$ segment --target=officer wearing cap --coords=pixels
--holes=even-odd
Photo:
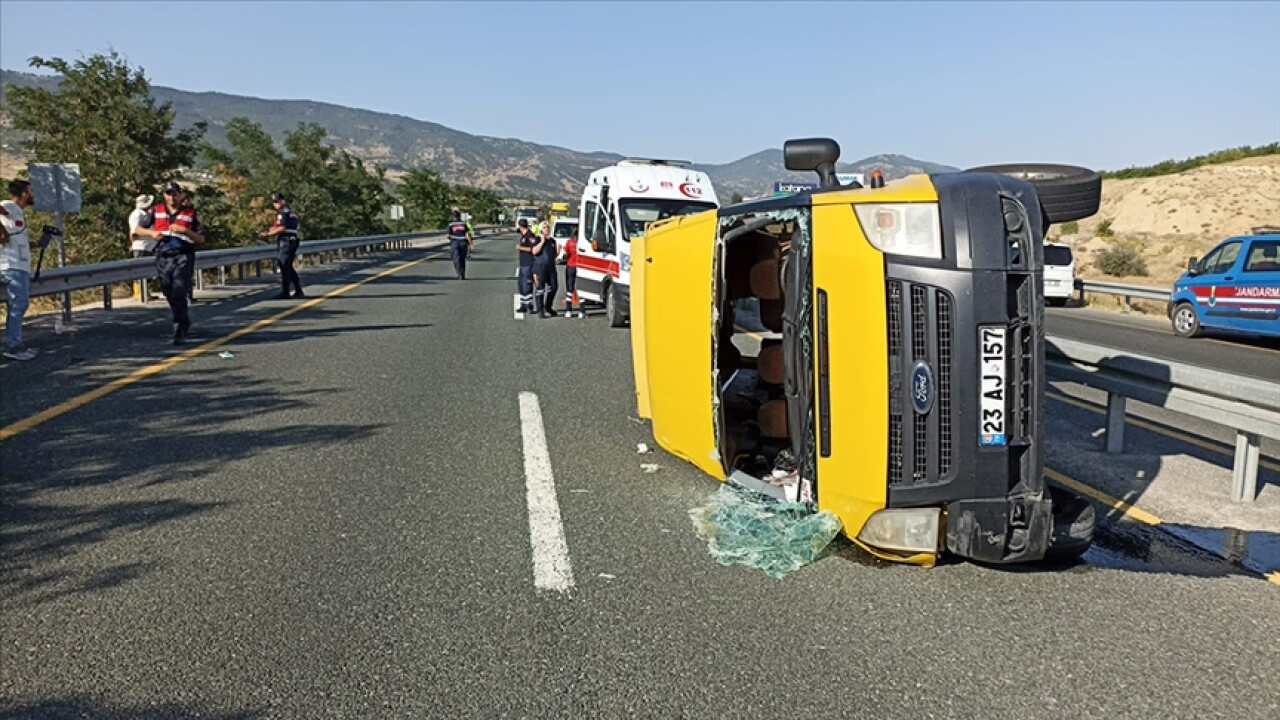
[[[282,290],[275,298],[286,299],[290,297],[289,291],[291,286],[295,289],[292,297],[297,298],[305,297],[301,285],[300,278],[294,266],[299,244],[298,234],[300,219],[287,203],[285,196],[279,192],[272,194],[272,203],[277,212],[276,220],[270,230],[262,234],[263,238],[275,238],[277,243],[277,262],[281,272]]]
[[[519,256],[518,281],[518,291],[520,295],[519,312],[527,314],[533,312],[533,274],[535,259],[542,247],[537,238],[531,231],[527,219],[521,217],[518,222],[518,228],[520,235],[517,245]]]
[[[195,265],[195,246],[204,243],[204,236],[196,230],[195,207],[183,202],[184,191],[175,181],[163,189],[163,201],[156,204],[140,223],[138,234],[154,238],[156,243],[153,249],[162,290],[171,309],[173,324],[173,344],[181,345],[190,327],[188,301],[193,281]]]
[[[458,280],[466,280],[466,263],[469,251],[474,249],[473,237],[467,223],[462,221],[460,211],[453,211],[452,220],[447,226],[447,236],[450,242],[454,267]]]

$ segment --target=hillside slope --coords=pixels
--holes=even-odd
[[[435,123],[402,116],[311,101],[261,99],[214,92],[190,92],[153,85],[152,94],[158,101],[172,103],[179,128],[201,121],[209,124],[207,139],[216,146],[225,146],[225,124],[234,117],[246,117],[257,123],[278,142],[301,122],[314,122],[328,130],[330,142],[365,161],[383,166],[394,181],[413,168],[429,168],[440,172],[447,181],[494,190],[510,198],[563,200],[577,197],[589,172],[622,159],[622,155],[610,152],[585,152],[513,139],[473,135]],[[709,174],[726,202],[734,191],[748,196],[766,192],[776,180],[808,180],[806,176],[785,171],[780,149],[766,150],[728,164],[699,166]],[[840,166],[842,171],[858,172],[876,162],[889,180],[926,168],[949,168],[897,155],[878,155],[857,163]],[[57,89],[57,77],[0,70],[0,82],[22,87],[32,86]],[[5,167],[23,164],[16,151],[20,140],[0,113]]]
[[[1249,233],[1251,228],[1262,225],[1280,225],[1280,154],[1201,167],[1181,173],[1157,177],[1103,181],[1102,202],[1098,214],[1079,224],[1079,232],[1060,237],[1077,250],[1080,275],[1103,278],[1090,261],[1101,249],[1117,244],[1134,248],[1148,261],[1148,277],[1130,277],[1125,280],[1169,286],[1185,267],[1187,257],[1202,255],[1225,237]],[[1096,237],[1103,222],[1109,221],[1114,238]],[[1049,235],[1060,235],[1061,228],[1052,228]]]

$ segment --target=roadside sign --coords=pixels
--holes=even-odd
[[[79,164],[29,163],[27,167],[29,179],[35,199],[34,208],[38,211],[60,213],[81,212],[81,182]]]
[[[837,173],[836,176],[838,182],[842,185],[849,185],[855,182],[865,187],[865,177],[863,173]]]
[[[783,195],[799,193],[818,189],[817,183],[801,183],[797,182],[775,181],[773,191],[775,195]]]
[[[400,220],[404,218],[404,210],[403,206],[398,204],[390,206],[391,220]]]

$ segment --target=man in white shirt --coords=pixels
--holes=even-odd
[[[154,196],[146,194],[135,197],[135,210],[130,213],[128,221],[129,229],[129,236],[131,243],[131,249],[134,257],[151,254],[157,240],[147,235],[138,234],[140,223],[154,203]]]
[[[13,200],[0,202],[3,212],[0,216],[0,221],[6,232],[0,234],[0,279],[5,285],[7,297],[7,311],[3,357],[23,361],[30,360],[37,356],[36,351],[25,347],[22,341],[22,322],[29,303],[31,264],[30,244],[24,209],[34,203],[29,182],[14,179],[8,185],[9,195]]]

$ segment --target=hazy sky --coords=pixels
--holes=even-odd
[[[0,66],[23,71],[30,55],[69,58],[115,48],[157,85],[274,98],[309,99],[406,115],[473,133],[593,150],[721,164],[800,136],[836,137],[847,161],[878,153],[898,153],[962,167],[1008,161],[1068,162],[1107,169],[1280,140],[1280,3],[852,3],[608,2],[538,3],[290,2],[16,2],[0,1]]]

